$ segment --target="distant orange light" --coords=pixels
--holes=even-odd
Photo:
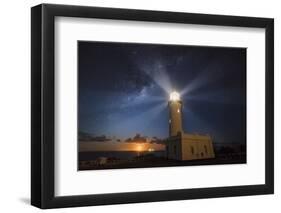
[[[138,144],[136,147],[137,152],[142,152],[144,149],[142,144]]]
[[[153,152],[156,151],[152,148],[149,148],[148,151],[149,152]]]

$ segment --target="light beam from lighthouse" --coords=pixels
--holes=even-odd
[[[175,136],[182,133],[182,102],[180,99],[180,94],[175,91],[170,94],[169,107],[169,117],[170,115],[169,122],[169,136]]]

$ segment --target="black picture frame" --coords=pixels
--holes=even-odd
[[[42,4],[31,8],[31,98],[31,132],[31,204],[42,209],[52,208],[84,206],[114,204],[148,202],[176,200],[206,198],[268,194],[274,193],[274,20],[270,18],[245,17],[201,14],[155,11],[107,8],[97,7],[74,6],[46,4]],[[54,126],[55,119],[54,78],[54,21],[57,16],[68,17],[97,18],[106,19],[125,20],[170,23],[195,24],[206,25],[229,26],[260,28],[264,28],[266,33],[265,64],[266,101],[265,156],[265,184],[257,185],[231,186],[207,188],[136,192],[104,194],[63,196],[56,197],[54,194],[55,185],[54,136],[55,131]]]

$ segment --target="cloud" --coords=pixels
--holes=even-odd
[[[158,138],[155,136],[151,138],[146,136],[143,136],[139,134],[137,134],[132,138],[127,138],[127,139],[123,141],[129,143],[144,143],[159,144],[165,144],[165,141],[162,139]]]
[[[100,142],[112,141],[111,140],[111,139],[106,137],[105,135],[100,135],[102,136],[97,136],[93,137],[93,141]]]
[[[143,136],[139,135],[141,134],[137,134],[132,138],[128,138],[124,141],[130,143],[143,143],[148,142],[147,139],[147,137]]]
[[[150,140],[150,143],[163,144],[165,144],[165,141],[162,139],[160,139],[155,136]]]
[[[79,132],[79,141],[88,142],[102,142],[111,141],[111,139],[106,137],[105,135],[97,136],[95,136],[91,134],[83,132]]]
[[[113,137],[114,138],[110,138],[104,135],[96,136],[96,135],[80,131],[79,134],[79,141],[82,142],[107,142],[111,141],[111,142],[128,143],[142,143],[161,144],[165,144],[165,141],[162,139],[155,137],[157,136],[152,137],[142,136],[142,135],[137,133],[134,137],[125,139],[124,140]]]

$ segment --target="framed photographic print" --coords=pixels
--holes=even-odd
[[[269,18],[261,18],[137,10],[43,4],[31,8],[32,81],[31,204],[40,208],[52,208],[97,205],[145,202],[267,194],[274,192],[274,154],[273,150],[274,98],[274,20]]]

